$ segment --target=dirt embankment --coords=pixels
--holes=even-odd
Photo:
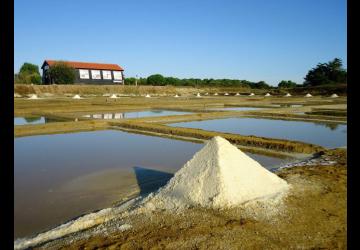
[[[167,95],[173,94],[186,95],[194,95],[198,93],[204,94],[208,93],[212,94],[217,93],[221,94],[228,93],[233,94],[237,93],[244,94],[248,94],[252,92],[258,95],[263,95],[268,92],[274,95],[283,95],[289,92],[293,95],[303,95],[310,92],[313,95],[330,95],[334,93],[343,96],[347,94],[347,85],[345,84],[341,85],[313,87],[306,87],[287,89],[278,89],[276,88],[267,90],[265,89],[252,89],[248,87],[201,87],[171,86],[141,86],[119,85],[81,85],[77,84],[73,85],[40,85],[18,84],[14,84],[14,92],[21,95],[37,94],[38,95],[48,94],[59,95],[69,94],[92,95],[101,95],[110,93],[123,94],[146,95],[146,94]]]

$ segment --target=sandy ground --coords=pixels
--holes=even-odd
[[[329,166],[313,165],[283,169],[277,174],[292,185],[291,191],[284,200],[283,206],[276,207],[276,214],[270,213],[274,208],[265,207],[250,211],[243,208],[224,210],[213,210],[194,208],[179,214],[163,211],[144,213],[114,220],[91,229],[70,235],[61,239],[46,243],[33,249],[346,249],[347,219],[346,215],[347,207],[346,203],[347,181],[346,150],[339,149],[327,151],[323,156],[337,163]],[[125,223],[131,225],[131,229],[122,230]]]

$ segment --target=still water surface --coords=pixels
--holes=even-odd
[[[14,125],[28,125],[43,124],[53,122],[58,122],[71,121],[68,119],[58,119],[50,118],[42,116],[38,116],[40,117],[14,117]],[[77,121],[77,119],[74,120]]]
[[[228,118],[224,119],[208,120],[201,121],[187,122],[170,124],[171,126],[193,128],[197,128],[206,130],[224,132],[245,135],[252,135],[273,138],[302,141],[315,144],[330,148],[346,146],[347,144],[347,125],[341,124],[332,124],[308,122],[265,119],[251,118]]]
[[[190,114],[191,112],[174,111],[168,110],[150,110],[146,111],[126,112],[109,113],[105,113],[89,114],[81,116],[84,117],[94,119],[115,119],[136,118],[147,117],[162,116],[179,115]]]
[[[15,200],[14,233],[15,238],[33,235],[88,212],[107,207],[130,195],[144,194],[155,190],[166,183],[168,179],[204,145],[188,142],[127,133],[119,131],[100,131],[52,135],[46,135],[15,138],[14,195]],[[251,154],[247,154],[269,169],[290,160]]]

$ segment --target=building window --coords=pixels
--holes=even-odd
[[[114,80],[122,80],[122,75],[121,71],[113,71],[114,76]]]
[[[91,75],[92,79],[101,79],[101,77],[100,70],[91,70]]]
[[[80,79],[89,79],[89,71],[88,70],[80,69],[79,71],[80,75]]]
[[[102,72],[103,76],[103,79],[111,80],[112,79],[111,72],[112,71],[107,71],[103,70]]]

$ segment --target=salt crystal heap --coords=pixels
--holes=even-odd
[[[284,96],[286,97],[290,97],[291,95],[292,94],[288,93]]]
[[[329,97],[334,98],[340,97],[336,94],[333,94]]]
[[[212,139],[183,166],[166,185],[155,193],[150,194],[145,201],[145,207],[152,209],[158,208],[163,209],[180,209],[194,206],[198,206],[210,208],[227,208],[239,205],[246,202],[261,199],[270,198],[282,193],[288,189],[289,185],[283,180],[263,167],[258,163],[222,137],[217,136]]]
[[[118,98],[116,94],[112,94],[110,98],[114,99]]]
[[[37,95],[36,94],[32,94],[28,99],[39,99]]]
[[[265,96],[267,97],[272,95],[270,93],[266,93]]]
[[[77,94],[73,96],[73,99],[81,99],[80,95]]]

